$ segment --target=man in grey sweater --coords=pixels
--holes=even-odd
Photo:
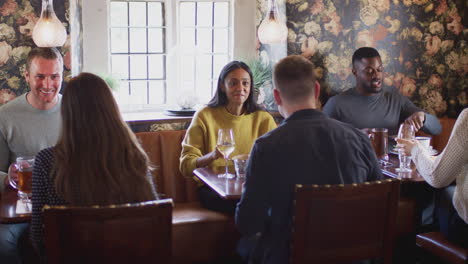
[[[348,90],[340,94],[329,99],[322,111],[329,116],[340,121],[351,124],[358,128],[387,128],[389,135],[396,135],[398,132],[399,124],[405,121],[410,122],[418,130],[420,129],[429,134],[436,135],[441,132],[441,127],[440,123],[436,117],[424,112],[416,106],[405,96],[400,94],[395,88],[383,89],[382,85],[383,77],[383,65],[378,51],[373,48],[367,47],[363,47],[355,51],[352,58],[353,67],[352,71],[356,78],[356,87]]]
[[[18,156],[35,156],[41,149],[55,145],[59,134],[61,125],[60,110],[61,95],[59,93],[62,81],[63,59],[59,51],[54,48],[35,48],[28,54],[25,76],[26,81],[30,88],[29,92],[0,107],[0,186],[2,191],[8,183],[7,174],[9,165],[14,162]],[[29,224],[13,224],[9,225],[0,225],[0,263],[20,263],[17,247],[18,239]]]

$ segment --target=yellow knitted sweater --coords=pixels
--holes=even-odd
[[[245,114],[238,116],[230,114],[223,105],[215,108],[206,107],[197,112],[194,116],[182,144],[182,151],[180,161],[180,170],[183,176],[192,176],[195,168],[197,159],[214,150],[216,146],[218,129],[223,128],[232,128],[234,133],[235,145],[235,150],[230,157],[240,154],[249,154],[255,141],[258,137],[275,128],[276,124],[271,115],[265,111],[259,111],[249,114]],[[225,166],[224,160],[220,158],[214,161],[210,166]]]

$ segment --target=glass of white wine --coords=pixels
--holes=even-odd
[[[228,159],[230,155],[234,150],[235,149],[235,145],[234,134],[232,129],[219,129],[218,131],[217,146],[218,151],[222,153],[225,160],[225,173],[223,174],[219,174],[218,177],[222,178],[226,178],[230,179],[235,177],[235,175],[228,172]]]

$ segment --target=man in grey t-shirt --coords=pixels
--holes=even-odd
[[[59,51],[54,48],[35,48],[28,54],[25,76],[26,81],[30,88],[29,92],[0,107],[0,186],[2,191],[8,181],[6,177],[9,165],[16,160],[16,156],[27,155],[36,155],[41,149],[55,145],[59,135],[61,124],[60,107],[61,97],[59,93],[62,81],[63,59]],[[29,224],[12,224],[8,225],[0,225],[0,263],[17,263],[21,261],[17,249],[18,239]]]
[[[340,121],[351,124],[358,128],[389,128],[389,135],[394,135],[398,133],[399,124],[405,121],[410,122],[417,130],[421,129],[428,134],[436,135],[441,132],[441,127],[440,123],[436,117],[424,112],[410,101],[407,97],[400,94],[395,88],[387,89],[382,89],[383,73],[383,68],[381,58],[377,50],[369,47],[363,47],[355,51],[352,58],[353,67],[352,71],[356,78],[356,87],[348,90],[340,94],[329,99],[322,111],[329,116]]]

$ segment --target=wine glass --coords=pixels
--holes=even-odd
[[[411,165],[411,156],[406,155],[404,150],[403,148],[399,148],[398,150],[399,160],[400,167],[395,170],[398,172],[411,172],[410,163]],[[413,126],[410,124],[405,122],[400,125],[400,126],[397,138],[410,140],[415,138],[415,130]]]
[[[229,155],[233,152],[235,147],[234,134],[232,129],[219,129],[218,131],[217,146],[218,151],[222,153],[225,160],[225,173],[223,174],[219,174],[217,177],[230,179],[235,177],[234,174],[230,174],[228,171],[228,161]]]

